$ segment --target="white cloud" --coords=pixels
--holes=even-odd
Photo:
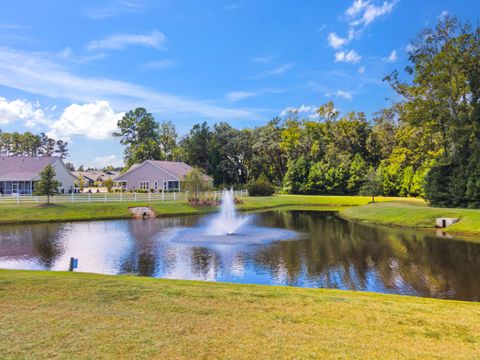
[[[14,24],[0,23],[0,29],[11,30],[18,30],[23,28],[24,27],[16,24]]]
[[[343,51],[335,53],[335,62],[345,62],[354,63],[354,64],[360,61],[362,57],[353,50],[349,50],[351,51]]]
[[[282,75],[284,74],[294,66],[291,64],[283,64],[285,65],[281,65],[275,68],[264,72],[253,77],[251,78],[254,79],[258,79],[270,76]]]
[[[44,110],[40,108],[40,104],[37,102],[33,103],[25,100],[19,99],[14,100],[10,101],[0,96],[0,125],[5,125],[17,121],[22,121],[26,122],[27,126],[31,127],[39,123],[43,123],[47,120],[47,116],[44,111]]]
[[[405,47],[405,51],[408,53],[413,53],[416,49],[416,47],[414,45],[410,44],[409,44]]]
[[[122,15],[122,14],[140,12],[144,10],[144,5],[143,1],[135,0],[120,0],[122,1],[113,0],[105,5],[106,1],[102,2],[102,6],[91,8],[86,11],[86,15],[90,18],[95,19],[102,19]]]
[[[56,138],[68,138],[76,135],[85,136],[86,138],[99,140],[111,137],[113,132],[117,129],[117,123],[123,115],[123,113],[115,113],[107,101],[96,101],[98,102],[80,105],[78,104],[72,104],[66,108],[58,120],[50,124],[51,134]]]
[[[442,11],[441,13],[438,17],[439,20],[442,20],[449,15],[449,12],[446,10]]]
[[[308,114],[311,113],[315,113],[318,107],[314,105],[305,105],[303,104],[299,107],[287,107],[282,110],[280,114],[283,117],[288,115],[293,112],[298,113]]]
[[[161,48],[164,43],[165,43],[166,39],[165,35],[161,32],[155,30],[148,34],[116,34],[100,40],[95,40],[91,42],[87,45],[87,49],[91,51],[93,50],[106,49],[123,49],[130,45],[134,45],[157,48]]]
[[[378,6],[374,5],[371,0],[364,1],[360,0],[354,0],[353,4],[346,10],[346,15],[352,18],[350,25],[355,27],[356,26],[366,26],[373,22],[376,19],[387,14],[391,13],[397,1],[395,0],[391,2],[384,1],[382,5]]]
[[[236,10],[240,8],[240,5],[235,3],[234,4],[230,4],[225,6],[224,9],[226,11],[231,11]]]
[[[87,163],[86,167],[89,168],[95,168],[100,169],[110,165],[114,167],[123,167],[124,165],[123,161],[120,159],[118,159],[116,155],[106,155],[108,156],[97,157]]]
[[[348,100],[354,99],[353,98],[350,92],[342,90],[338,90],[335,95],[339,97],[341,97]]]
[[[256,57],[252,58],[252,62],[256,64],[268,64],[272,63],[272,62],[276,55],[267,55],[269,56],[264,56]]]
[[[393,63],[397,61],[398,59],[397,51],[395,50],[393,50],[388,57],[384,59],[386,62],[390,62]]]
[[[161,60],[149,62],[142,65],[142,66],[144,69],[153,70],[165,69],[173,67],[175,64],[176,63],[172,60],[166,59],[165,60]]]
[[[347,38],[343,38],[338,36],[333,32],[330,32],[328,36],[328,40],[329,44],[332,48],[337,49],[343,46],[348,43],[349,40]]]
[[[360,74],[364,74],[366,69],[365,70],[365,66],[360,66],[358,70],[359,75]]]
[[[352,4],[346,11],[346,15],[351,16],[349,17],[354,17],[358,15],[360,13],[368,6],[370,2],[369,0],[365,1],[359,0],[355,0]]]
[[[248,109],[227,108],[215,105],[210,102],[185,98],[151,89],[131,83],[103,78],[83,77],[69,72],[57,62],[55,57],[48,58],[48,54],[31,53],[13,50],[0,46],[0,85],[39,95],[69,100],[74,102],[87,103],[95,102],[101,99],[108,100],[112,107],[118,111],[126,111],[138,106],[146,107],[149,111],[161,113],[167,117],[171,116],[189,118],[193,116],[208,119],[218,120],[259,119],[263,117]]]
[[[228,101],[234,102],[242,100],[248,98],[258,95],[254,92],[238,91],[235,91],[227,93],[226,97]]]

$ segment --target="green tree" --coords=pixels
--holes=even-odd
[[[69,162],[68,162],[65,164],[68,170],[73,172],[74,170],[75,172],[75,168],[73,164]]]
[[[360,190],[360,194],[372,197],[372,203],[376,202],[375,201],[375,196],[379,196],[383,194],[382,182],[376,170],[371,168],[366,176],[366,178]]]
[[[158,138],[163,159],[170,161],[174,160],[177,143],[177,137],[178,137],[175,126],[171,121],[163,121],[159,126],[159,134]]]
[[[56,143],[57,148],[56,148],[55,152],[63,159],[64,159],[69,156],[68,147],[68,142],[66,142],[62,140],[58,140]]]
[[[209,174],[211,169],[210,162],[210,154],[212,137],[212,133],[206,121],[202,123],[194,125],[187,136],[181,141],[180,145],[183,149],[184,160],[190,165],[198,167]]]
[[[161,160],[161,151],[159,139],[159,126],[152,114],[143,108],[137,108],[126,113],[117,123],[118,131],[113,134],[116,137],[120,138],[120,143],[125,146],[124,153],[124,160],[127,169],[132,165],[136,163],[140,163],[146,160]]]
[[[298,194],[305,193],[307,188],[307,183],[309,176],[310,163],[306,160],[304,156],[300,156],[297,160],[291,160],[288,165],[288,169],[285,176],[284,181],[284,189],[288,192],[292,194]]]
[[[425,194],[432,204],[447,206],[469,206],[470,196],[475,196],[476,170],[476,153],[480,153],[480,66],[478,61],[480,50],[480,29],[478,25],[473,31],[469,24],[461,24],[455,17],[447,16],[433,29],[424,29],[413,42],[410,57],[411,64],[407,69],[407,80],[401,80],[397,70],[385,78],[404,100],[401,104],[400,118],[404,125],[403,128],[413,134],[410,141],[417,145],[404,151],[407,160],[413,167],[414,174],[419,172],[415,180],[417,184],[424,170],[430,167],[422,164],[430,164],[435,161],[425,178]],[[406,173],[402,170],[403,183],[412,175],[410,170]]]
[[[194,168],[185,175],[185,187],[189,194],[190,198],[193,198],[196,205],[198,202],[200,193],[205,190],[205,182],[203,179],[203,174],[198,168]]]
[[[108,192],[112,192],[111,191],[114,185],[114,182],[112,178],[107,178],[103,183],[103,184],[106,188]]]
[[[55,169],[51,165],[47,165],[40,174],[40,180],[36,183],[35,194],[43,196],[47,196],[47,205],[50,204],[50,197],[58,193],[58,188],[61,184],[55,179],[56,175]]]

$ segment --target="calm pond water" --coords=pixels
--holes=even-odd
[[[309,287],[347,289],[476,301],[480,301],[480,243],[440,237],[428,233],[369,226],[339,219],[335,214],[304,211],[272,211],[253,214],[252,225],[290,230],[290,238],[267,243],[248,244],[244,243],[227,244],[190,241],[175,241],[175,234],[205,221],[203,217],[184,217],[157,219],[141,221],[129,220],[0,226],[0,268],[15,269],[67,270],[71,255],[80,259],[77,271],[110,274],[135,274],[154,277]],[[193,238],[195,231],[189,232]]]

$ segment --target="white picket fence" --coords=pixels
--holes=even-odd
[[[124,202],[129,203],[142,202],[183,201],[188,197],[188,192],[171,192],[149,193],[135,193],[126,192],[122,193],[87,193],[69,194],[50,196],[50,203],[105,203]],[[0,195],[0,204],[18,204],[47,203],[47,196],[25,195],[14,194],[12,195]],[[206,191],[201,194],[200,198],[217,198],[221,197],[221,191]],[[234,190],[235,197],[242,197],[247,196],[247,190]]]

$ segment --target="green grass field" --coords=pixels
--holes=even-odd
[[[379,224],[417,228],[433,228],[435,225],[435,219],[439,217],[447,217],[460,218],[459,222],[444,229],[446,232],[470,235],[480,235],[480,210],[429,207],[421,203],[403,202],[390,202],[384,203],[370,204],[366,206],[345,208],[340,211],[340,215],[346,218],[364,222]]]
[[[138,202],[122,203],[92,203],[58,204],[46,207],[33,204],[0,204],[0,223],[18,223],[85,220],[118,219],[129,218],[133,215],[127,209],[131,206],[149,206],[160,216],[171,216],[176,215],[199,214],[215,211],[216,207],[194,207],[183,201],[166,201],[147,203]],[[296,196],[284,195],[286,196],[262,197],[254,197],[244,198],[244,203],[237,207],[241,210],[256,210],[273,208],[283,206],[315,206],[320,210],[339,210],[346,206],[366,205],[370,199],[369,197],[343,196]],[[379,201],[387,201],[398,200],[398,198],[380,198]]]
[[[74,358],[127,358],[201,359],[220,358],[224,359],[321,358],[375,358],[478,359],[480,346],[480,304],[474,303],[346,291],[165,280],[147,278],[52,272],[12,271],[0,271],[0,358],[5,359]]]

